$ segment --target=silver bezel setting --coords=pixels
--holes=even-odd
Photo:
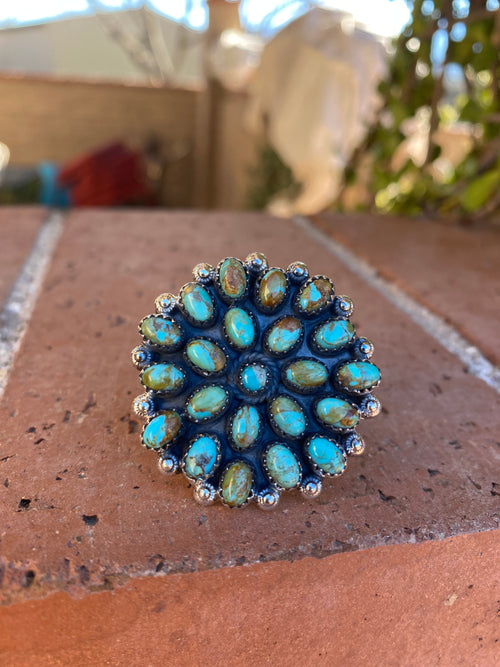
[[[141,345],[134,348],[131,353],[132,362],[134,363],[135,367],[141,370],[147,367],[151,364],[152,360],[152,355],[151,350],[144,346]],[[141,359],[140,357],[144,357]]]
[[[312,476],[308,476],[302,480],[302,485],[301,483],[300,490],[303,495],[309,499],[313,499],[317,498],[320,494],[322,490],[322,484],[321,479]]]
[[[193,491],[193,495],[195,500],[198,504],[206,506],[212,504],[214,501],[217,493],[215,488],[210,484],[203,480],[197,480],[194,485]]]
[[[178,472],[180,464],[179,459],[173,453],[166,449],[161,455],[158,460],[158,466],[161,472],[168,475],[173,474]]]
[[[255,481],[256,477],[254,468],[249,462],[244,459],[234,459],[225,466],[222,470],[219,479],[219,484],[217,492],[222,504],[229,509],[240,509],[250,503],[255,498]],[[231,466],[238,463],[243,463],[248,466],[251,471],[252,479],[251,489],[247,498],[241,505],[237,505],[235,506],[227,504],[223,497],[222,490],[223,483],[225,475]]]
[[[248,270],[252,273],[257,274],[266,272],[268,269],[268,261],[266,256],[262,253],[256,252],[252,252],[245,259],[244,263]]]
[[[349,319],[352,315],[354,311],[354,304],[351,298],[346,296],[338,295],[333,298],[332,306],[331,310],[338,319]]]
[[[168,315],[172,313],[175,309],[178,304],[178,300],[176,296],[170,293],[162,293],[156,297],[155,302],[155,306],[157,314]]]
[[[331,307],[335,293],[335,290],[333,281],[324,275],[315,275],[308,278],[301,286],[294,298],[293,307],[294,311],[306,319],[312,319],[323,313]],[[330,298],[321,306],[312,312],[308,312],[300,307],[300,301],[301,295],[306,288],[317,280],[325,280],[331,285],[332,291]]]
[[[183,359],[187,364],[196,374],[206,378],[215,378],[227,373],[229,358],[226,350],[222,346],[219,341],[207,336],[201,335],[190,338],[188,341],[187,339],[183,352]],[[213,344],[223,352],[225,359],[224,367],[219,371],[212,372],[202,369],[192,362],[188,356],[187,352],[187,348],[190,343],[199,340],[206,341]]]
[[[355,432],[353,432],[346,436],[343,442],[343,447],[347,455],[361,455],[365,448],[365,444],[364,439]]]
[[[287,299],[290,291],[290,281],[286,271],[278,267],[269,267],[259,277],[255,284],[253,296],[256,307],[264,314],[271,314],[279,309]],[[273,306],[264,306],[260,296],[260,287],[262,282],[269,272],[274,271],[275,270],[281,272],[285,279],[285,291],[282,298],[280,299],[279,303]]]
[[[214,278],[214,270],[211,264],[201,262],[193,268],[192,275],[194,281],[203,285],[207,285],[211,284]]]
[[[212,433],[206,432],[199,433],[188,441],[187,445],[185,446],[183,455],[180,464],[182,471],[188,479],[198,481],[196,480],[204,481],[211,478],[219,468],[222,455],[222,447],[221,442],[218,436]],[[212,471],[202,476],[191,476],[186,470],[186,458],[190,448],[197,441],[204,437],[212,439],[216,443],[217,455]]]
[[[263,348],[268,354],[277,359],[283,358],[290,354],[300,347],[303,341],[304,335],[304,324],[293,314],[286,314],[273,321],[267,326],[262,335],[262,344]],[[287,318],[292,318],[298,321],[300,326],[300,334],[295,344],[283,352],[276,352],[269,347],[268,339],[270,333],[274,327]]]
[[[295,284],[299,284],[305,281],[309,278],[309,273],[308,268],[304,262],[296,261],[289,264],[286,270],[287,273],[291,282]]]
[[[310,436],[304,441],[303,446],[304,455],[305,455],[310,465],[320,477],[328,477],[333,478],[341,476],[345,472],[347,465],[347,458],[341,444],[333,438],[321,433],[315,433]],[[345,464],[343,470],[337,473],[329,473],[323,470],[312,458],[309,452],[308,447],[309,443],[316,437],[320,437],[327,440],[337,448],[342,454]]]
[[[186,399],[184,409],[186,417],[191,423],[199,424],[206,423],[213,421],[223,416],[227,410],[231,400],[231,394],[229,389],[217,383],[208,383],[199,385],[190,393]],[[218,387],[224,390],[225,394],[225,401],[222,409],[214,415],[198,419],[194,419],[189,413],[188,406],[194,395],[209,387]]]
[[[380,414],[381,410],[381,404],[378,398],[370,394],[369,394],[364,397],[360,403],[359,408],[360,413],[363,418],[372,418]]]
[[[306,413],[304,409],[296,399],[288,394],[281,392],[269,399],[267,403],[267,411],[268,421],[273,431],[279,438],[295,440],[299,440],[304,437],[308,427],[309,422]],[[296,436],[291,435],[282,430],[275,422],[274,418],[271,412],[273,402],[281,397],[285,397],[292,401],[300,410],[304,417],[304,421],[305,425],[302,433]]]
[[[133,409],[135,413],[139,416],[144,417],[154,416],[156,414],[156,410],[155,401],[153,396],[150,392],[146,392],[139,395],[133,400]]]
[[[361,361],[365,361],[369,360],[373,356],[374,350],[374,345],[369,339],[365,338],[357,338],[354,342],[353,347],[353,351],[357,359]]]
[[[255,497],[255,499],[259,508],[265,511],[270,511],[275,509],[279,502],[281,494],[277,488],[270,487],[260,491]]]

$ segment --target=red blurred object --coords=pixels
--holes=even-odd
[[[120,143],[114,143],[67,165],[62,168],[58,178],[60,184],[70,189],[71,204],[75,206],[111,206],[133,204],[153,204],[153,195],[146,182],[142,161],[140,154],[129,149]]]

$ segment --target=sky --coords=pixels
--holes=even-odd
[[[364,24],[375,33],[385,36],[394,36],[398,34],[409,19],[410,14],[405,0],[322,0],[319,4],[352,12],[356,19]],[[7,23],[13,25],[38,22],[66,14],[91,13],[90,3],[86,0],[1,0],[0,5],[0,25]],[[289,21],[303,12],[307,4],[304,0],[242,0],[242,19],[247,29],[254,30],[260,28],[270,36]],[[195,30],[201,30],[206,27],[207,11],[205,0],[148,0],[148,4],[172,19],[181,21]],[[119,8],[128,3],[121,0],[100,0],[100,4],[113,9]],[[265,20],[271,9],[282,7],[269,19]],[[129,0],[129,4],[142,4],[141,0]]]

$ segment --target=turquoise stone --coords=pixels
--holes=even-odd
[[[181,293],[181,302],[183,307],[189,316],[195,321],[202,323],[208,322],[212,319],[214,312],[214,305],[211,297],[209,293],[202,285],[192,282],[184,286]]]
[[[300,311],[311,315],[325,308],[331,300],[333,293],[333,284],[326,278],[319,277],[314,279],[303,287],[299,293],[298,298],[298,306]]]
[[[318,402],[316,406],[316,413],[319,419],[324,423],[335,428],[344,429],[353,428],[359,422],[359,415],[357,409],[348,402],[342,399],[335,397],[326,397]]]
[[[187,475],[192,478],[198,478],[203,479],[212,475],[215,469],[218,455],[218,444],[216,440],[209,436],[200,436],[191,444],[184,457],[184,469]]]
[[[245,389],[250,392],[258,392],[265,388],[267,381],[267,370],[259,364],[250,364],[244,368],[241,374],[241,383],[244,388]]]
[[[297,318],[291,316],[287,316],[278,321],[272,326],[267,335],[267,345],[271,351],[277,354],[284,354],[291,350],[298,342],[300,338],[302,330],[302,326],[300,322]]]
[[[218,373],[222,371],[226,364],[226,358],[222,349],[216,344],[210,341],[203,339],[192,339],[186,346],[186,354],[191,363],[196,367],[206,373]]]
[[[171,393],[176,392],[181,389],[185,380],[185,376],[183,371],[175,365],[168,363],[156,364],[149,367],[145,370],[142,376],[142,381],[145,386],[153,390]]]
[[[240,298],[245,294],[247,280],[244,266],[240,260],[233,258],[226,258],[221,264],[219,270],[219,285],[223,294],[232,300]]]
[[[170,410],[163,414],[152,419],[147,425],[144,430],[142,439],[145,446],[151,449],[158,449],[165,446],[173,440],[177,435],[181,426],[181,419],[179,415],[176,411]]]
[[[322,363],[307,359],[298,359],[290,364],[285,371],[285,378],[290,385],[300,390],[312,390],[317,388],[324,384],[328,378],[328,370]]]
[[[256,333],[254,324],[249,314],[241,308],[235,307],[229,309],[226,313],[224,319],[224,324],[227,335],[233,345],[241,350],[249,347],[254,343]]]
[[[361,361],[357,362],[350,362],[342,366],[337,373],[337,377],[340,384],[348,390],[363,391],[371,388],[377,384],[380,380],[380,371],[375,365],[369,362]]]
[[[299,437],[304,433],[306,426],[305,416],[300,406],[291,398],[285,395],[281,395],[273,399],[270,408],[270,414],[273,422],[282,432],[291,437]]]
[[[181,342],[182,338],[182,330],[179,324],[173,320],[164,318],[159,316],[151,316],[144,319],[140,326],[141,332],[148,340],[157,345],[173,348],[177,348]]]
[[[313,341],[320,349],[326,352],[334,351],[346,345],[353,339],[355,331],[353,324],[349,321],[345,320],[329,320],[317,327],[313,333]]]
[[[243,405],[239,407],[232,420],[231,435],[234,446],[238,449],[245,449],[251,447],[256,441],[259,435],[261,423],[259,411],[255,407],[247,405]]]
[[[265,462],[268,469],[268,473],[272,481],[284,489],[290,489],[295,487],[298,483],[300,479],[300,468],[296,458],[289,448],[281,444],[275,444],[268,449],[265,455]]]
[[[273,268],[266,272],[259,283],[258,295],[262,306],[267,310],[271,310],[276,308],[282,302],[286,295],[287,287],[287,281],[285,273],[281,269]]]
[[[237,507],[243,505],[248,499],[252,491],[253,477],[252,471],[248,464],[242,461],[237,461],[228,466],[224,474],[221,486],[221,496],[226,505],[230,507]]]
[[[188,415],[193,421],[204,421],[215,417],[222,413],[226,406],[228,396],[224,388],[217,385],[212,385],[198,390],[189,399],[186,407]]]
[[[341,450],[330,439],[320,436],[313,436],[307,444],[306,448],[309,455],[314,464],[323,472],[328,475],[338,475],[342,473],[346,466],[345,458]]]

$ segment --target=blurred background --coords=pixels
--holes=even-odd
[[[42,203],[48,206],[145,206],[271,210],[276,215],[314,214],[324,210],[362,210],[437,217],[459,223],[500,220],[500,13],[498,0],[240,0],[4,0],[0,5],[0,204]]]

